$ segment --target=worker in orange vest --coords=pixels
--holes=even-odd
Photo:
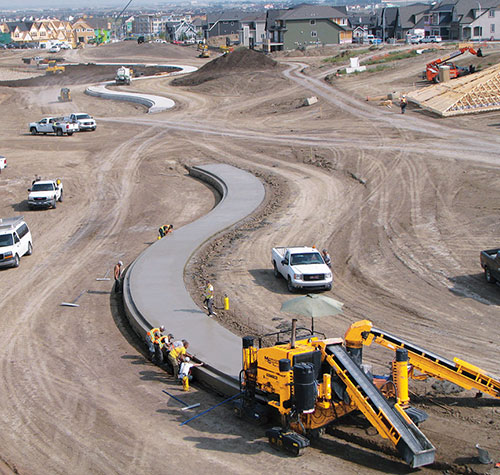
[[[148,348],[150,356],[150,359],[153,360],[154,359],[155,351],[155,342],[158,338],[162,336],[162,332],[165,330],[164,326],[159,326],[161,327],[156,327],[147,332],[146,337],[146,341]]]

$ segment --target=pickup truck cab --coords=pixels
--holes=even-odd
[[[25,255],[31,255],[33,250],[31,233],[22,216],[12,218],[0,219],[0,267],[18,267],[20,263],[20,258]]]
[[[63,200],[63,183],[59,180],[37,180],[32,183],[32,187],[28,189],[29,194],[28,197],[28,205],[30,209],[45,208],[56,208],[57,201],[62,202]]]
[[[329,290],[332,288],[333,279],[331,269],[326,265],[320,252],[316,249],[312,247],[276,247],[272,249],[272,263],[275,277],[282,276],[287,282],[288,290],[294,293],[296,289],[305,288],[311,289],[318,288]]]
[[[49,133],[53,133],[59,136],[66,134],[69,136],[73,135],[74,132],[78,132],[79,128],[78,123],[74,123],[70,122],[63,118],[59,117],[48,117],[44,118],[37,122],[33,122],[29,124],[29,129],[31,134],[35,135],[39,133],[45,134]]]
[[[87,130],[96,131],[96,122],[93,117],[86,113],[72,113],[68,118],[70,122],[77,123],[80,131]]]
[[[480,256],[480,264],[484,271],[486,281],[492,284],[500,280],[500,249],[491,249],[487,250],[481,251]]]

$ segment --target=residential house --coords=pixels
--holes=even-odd
[[[253,48],[255,47],[260,49],[266,43],[266,17],[265,12],[261,14],[256,14],[244,17],[241,21],[242,30],[240,32],[240,44],[244,46]]]
[[[498,39],[495,35],[497,31],[496,20],[494,20],[498,14],[495,9],[500,5],[500,0],[481,0],[480,2],[471,0],[458,0],[454,6],[450,27],[450,39],[458,40],[487,39],[493,38]]]
[[[358,15],[350,15],[349,20],[352,30],[352,37],[353,43],[363,43],[367,35],[371,34],[375,35],[376,31],[377,21],[377,16],[372,14],[368,15],[356,14]]]
[[[93,43],[95,40],[95,35],[94,28],[86,21],[89,19],[81,18],[72,24],[73,30],[74,40],[78,45],[78,43],[85,44]]]
[[[86,19],[87,24],[94,30],[94,42],[97,44],[107,43],[111,41],[112,24],[110,20],[106,18],[100,17],[91,17]]]
[[[424,15],[424,22],[425,36],[433,35],[440,36],[445,40],[451,39],[451,26],[454,13],[455,5],[454,3],[440,3],[431,7]]]
[[[30,34],[31,29],[34,22],[25,22],[19,21],[21,22],[7,22],[6,24],[11,36],[12,41],[16,43],[23,43],[32,42],[33,40]]]
[[[178,21],[167,21],[165,24],[165,29],[166,39],[173,41],[181,41],[197,37],[197,30],[193,24],[184,20],[180,20]]]
[[[462,39],[465,40],[479,41],[484,40],[500,40],[500,5],[492,8],[484,8],[476,12],[477,17],[467,25],[463,25],[462,31],[463,35]]]
[[[266,28],[269,40],[268,49],[272,51],[279,50],[288,50],[316,45],[352,43],[352,32],[345,7],[334,7],[323,5],[314,5],[302,4],[286,10],[267,10]]]
[[[139,15],[135,15],[133,20],[132,33],[137,36],[146,36],[150,37],[159,36],[165,34],[165,26],[169,18],[158,14],[141,14]]]
[[[395,39],[405,39],[411,35],[420,35],[424,36],[425,32],[424,23],[425,22],[424,18],[426,13],[429,9],[429,4],[419,3],[399,7],[397,27],[395,33]]]
[[[242,27],[241,20],[248,15],[248,13],[240,10],[231,10],[207,15],[207,19],[203,26],[204,39],[208,39],[212,37],[238,35]]]

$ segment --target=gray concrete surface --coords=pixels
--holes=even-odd
[[[152,113],[161,112],[174,107],[176,102],[166,97],[149,94],[130,92],[121,90],[117,91],[107,89],[107,85],[114,85],[115,81],[108,81],[100,84],[90,86],[86,88],[85,93],[91,96],[107,99],[118,100],[138,103],[148,107],[148,113]],[[147,79],[164,78],[168,76],[184,74],[196,71],[198,68],[192,66],[146,63],[138,65],[148,67],[154,66],[169,67],[175,67],[180,70],[161,75],[149,76],[143,76],[139,78],[132,78],[133,82]],[[115,65],[119,67],[124,63],[94,63],[94,64],[106,66]],[[135,66],[139,63],[127,63],[127,66]]]
[[[151,327],[164,325],[166,333],[173,333],[176,339],[187,339],[191,345],[189,351],[206,364],[205,371],[228,376],[233,382],[237,379],[242,366],[241,339],[221,326],[194,303],[184,284],[184,269],[192,254],[202,245],[214,235],[231,227],[253,212],[263,201],[265,194],[264,186],[256,177],[247,172],[226,164],[211,164],[192,168],[190,174],[207,182],[220,192],[222,199],[214,209],[202,218],[173,232],[162,240],[158,240],[142,253],[130,267],[124,279],[124,300],[126,311],[132,326],[142,338]]]

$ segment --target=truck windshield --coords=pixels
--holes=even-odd
[[[35,192],[44,191],[53,191],[54,189],[54,188],[53,184],[47,183],[49,184],[34,184],[31,191]]]
[[[320,254],[316,252],[311,253],[292,254],[291,259],[291,265],[298,265],[319,264],[325,264]]]
[[[83,119],[90,119],[91,117],[87,114],[77,114],[76,117],[76,119],[80,120]]]
[[[2,234],[4,235],[0,235],[0,247],[5,247],[13,245],[13,238],[12,234]]]

